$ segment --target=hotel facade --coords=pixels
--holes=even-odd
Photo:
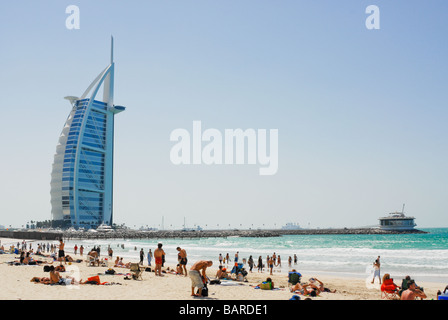
[[[51,176],[51,191],[52,219],[65,227],[83,228],[87,229],[96,228],[102,224],[111,226],[113,222],[113,167],[114,145],[114,118],[117,113],[124,111],[124,107],[114,105],[114,78],[113,37],[111,43],[111,62],[95,79],[80,98],[72,96],[64,98],[70,101],[72,107],[61,133],[56,149]],[[102,88],[102,100],[99,94]]]

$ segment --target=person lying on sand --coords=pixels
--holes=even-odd
[[[68,262],[74,262],[75,261],[70,255],[66,255],[65,257],[65,261]]]
[[[39,264],[46,263],[45,261],[37,260],[33,259],[30,255],[30,252],[27,252],[26,255],[26,257],[22,259],[22,258],[20,259],[22,264],[27,265],[35,265]]]
[[[176,269],[176,274],[180,275],[184,275],[183,271],[184,271],[182,266],[179,264],[177,264]]]
[[[46,284],[50,284],[50,278],[46,277],[33,277],[30,281],[30,282]]]
[[[314,277],[309,279],[310,283],[316,285],[318,288],[320,292],[327,292],[334,293],[337,291],[335,290],[331,290],[325,287],[322,281],[321,281]]]
[[[162,272],[170,274],[179,275],[183,275],[183,270],[181,266],[179,265],[181,264],[177,264],[176,269],[172,269],[169,267],[168,266],[165,272],[163,270]]]
[[[319,288],[315,285],[310,283],[310,284],[305,283],[303,284],[297,283],[297,284],[291,287],[291,292],[299,293],[300,294],[305,295],[316,296],[320,294],[320,292]]]

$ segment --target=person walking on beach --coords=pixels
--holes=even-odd
[[[259,273],[260,271],[263,272],[263,267],[262,256],[259,256],[258,261],[258,266],[257,264],[258,270]]]
[[[78,248],[76,244],[75,243],[74,250],[74,254],[76,255],[77,254],[77,250]],[[45,252],[45,247],[44,250]]]
[[[147,255],[148,265],[149,266],[151,266],[152,254],[151,250],[150,248]]]
[[[158,243],[158,248],[154,251],[155,265],[156,263],[155,271],[155,275],[158,276],[162,276],[161,271],[162,266],[163,262],[163,257],[165,254],[164,250],[162,248],[162,243]]]
[[[248,260],[248,263],[250,270],[249,270],[252,274],[252,270],[254,266],[254,262],[251,254]]]
[[[297,256],[298,255],[294,254],[294,263],[296,266],[297,262]]]
[[[83,256],[83,252],[84,248],[82,244],[80,247],[80,255]]]
[[[268,262],[268,264],[270,271],[270,275],[274,274],[273,273],[273,269],[275,260],[272,258],[270,258]]]
[[[219,259],[218,257],[220,265],[222,265],[223,258],[221,252],[219,255]]]
[[[180,260],[179,263],[184,272],[184,275],[187,276],[186,263],[187,265],[187,254],[185,249],[181,249],[180,247],[176,247],[177,251],[179,251],[179,256]]]
[[[381,284],[380,267],[380,256],[378,256],[378,257],[373,264],[374,272],[373,278],[371,283],[373,284],[375,280],[375,277],[378,277],[379,279],[379,283]]]
[[[229,253],[227,253],[226,256],[226,263],[228,264],[230,260],[229,255]]]
[[[204,286],[204,282],[207,279],[206,272],[207,267],[211,267],[214,263],[211,261],[200,260],[193,264],[193,265],[190,270],[190,277],[192,284],[192,296],[201,297],[202,295],[202,290]],[[197,286],[198,290],[198,294],[194,294],[194,290]]]
[[[141,248],[140,253],[140,263],[139,261],[140,265],[143,265],[144,256],[144,252],[143,248]]]

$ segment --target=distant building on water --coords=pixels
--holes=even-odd
[[[285,225],[280,228],[283,230],[298,230],[302,229],[298,223],[286,223]]]
[[[125,107],[114,105],[114,79],[113,38],[111,38],[111,62],[95,79],[80,98],[71,96],[65,98],[73,105],[60,135],[53,164],[51,176],[51,191],[52,219],[62,226],[88,229],[95,228],[102,224],[112,226],[113,218],[113,168],[114,134],[114,115],[125,110]],[[103,94],[102,100],[97,99],[97,95],[102,87]]]

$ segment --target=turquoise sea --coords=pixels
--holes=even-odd
[[[77,240],[73,239],[67,242],[66,248],[71,251],[75,243],[90,248],[99,244],[105,256],[109,245],[114,251],[114,256],[124,257],[124,260],[134,260],[138,261],[140,248],[144,249],[146,265],[146,254],[150,248],[153,252],[159,242],[163,243],[163,247],[167,255],[167,263],[177,264],[177,246],[186,249],[190,263],[200,259],[213,260],[215,265],[219,265],[218,258],[220,253],[224,256],[228,253],[232,261],[237,250],[241,260],[252,255],[255,261],[261,255],[265,264],[267,255],[277,254],[281,256],[283,266],[276,268],[277,272],[286,272],[292,268],[288,266],[288,257],[296,254],[299,262],[291,267],[305,274],[326,274],[340,276],[350,276],[367,278],[371,276],[372,265],[377,256],[381,256],[381,274],[388,273],[397,279],[409,275],[417,280],[426,281],[435,281],[448,284],[448,228],[423,229],[427,234],[360,235],[298,235],[264,238],[247,238],[237,237],[193,239],[141,239],[125,240],[121,239],[111,240]]]

